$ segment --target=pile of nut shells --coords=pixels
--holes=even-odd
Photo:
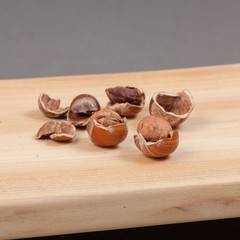
[[[51,118],[62,118],[66,117],[66,120],[52,120],[45,123],[38,131],[36,137],[37,139],[48,138],[57,141],[69,141],[75,137],[76,131],[76,127],[86,127],[90,140],[95,144],[100,146],[109,147],[115,146],[124,141],[128,134],[128,129],[126,117],[133,117],[139,113],[143,108],[145,104],[145,92],[139,88],[126,86],[127,87],[118,86],[113,88],[109,88],[105,90],[107,97],[110,99],[105,108],[101,109],[99,102],[94,96],[87,94],[80,94],[73,99],[69,107],[60,107],[60,100],[51,98],[45,93],[41,93],[38,99],[38,104],[39,108],[44,115]],[[152,95],[149,105],[149,111],[150,115],[142,119],[137,126],[137,133],[133,137],[137,148],[147,156],[157,158],[164,157],[172,153],[177,148],[179,141],[179,135],[176,127],[188,118],[194,106],[193,98],[191,94],[188,90],[184,90],[178,93],[158,92]]]

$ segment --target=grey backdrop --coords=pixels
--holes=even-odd
[[[117,0],[5,0],[0,0],[0,78],[17,78],[64,75],[152,70],[235,63],[240,61],[240,1],[235,0]]]

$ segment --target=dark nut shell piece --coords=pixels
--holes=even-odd
[[[134,105],[140,105],[142,100],[142,92],[136,88],[134,87],[125,87],[120,86],[113,88],[109,88],[105,90],[112,104],[117,103],[125,103],[127,102]]]
[[[46,122],[39,130],[36,136],[37,139],[50,137],[52,139],[56,141],[68,141],[74,138],[76,131],[75,127],[70,122],[62,120],[60,121],[55,120],[51,120],[51,121]]]
[[[192,110],[193,110],[194,104],[193,98],[191,94],[188,90],[184,90],[176,94],[164,92],[158,92],[153,95],[150,101],[149,107],[149,111],[151,115],[153,115],[164,118],[165,119],[170,123],[172,127],[176,127],[177,126],[186,120],[189,116]]]
[[[122,119],[119,115],[119,114],[110,109],[103,109],[95,113],[90,117],[87,127],[87,131],[89,135],[90,140],[95,144],[101,146],[109,147],[118,145],[120,143],[125,139],[128,133],[127,122],[126,124],[126,119]]]
[[[51,98],[45,93],[41,93],[38,99],[38,104],[39,108],[43,114],[49,117],[54,118],[58,118],[64,116],[68,111],[69,107],[60,108],[60,99],[55,99]]]
[[[105,91],[110,101],[107,103],[106,107],[111,109],[115,111],[122,116],[124,116],[129,117],[134,116],[142,110],[145,103],[145,95],[143,91],[143,90],[134,87],[130,87],[128,86],[124,87],[118,86],[119,87],[105,89]]]
[[[89,117],[95,112],[99,110],[100,110],[100,105],[96,98],[94,96],[87,94],[80,94],[73,99],[68,112],[67,117],[68,121],[69,121],[76,126],[86,126],[88,122]]]
[[[135,143],[139,150],[143,152],[144,154],[148,156],[157,158],[166,156],[172,153],[177,148],[179,141],[179,136],[178,131],[175,130],[173,131],[170,124],[165,120],[161,118],[153,116],[148,116],[141,120],[138,125],[137,130],[138,134],[134,135],[134,139]]]

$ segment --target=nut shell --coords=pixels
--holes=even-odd
[[[100,105],[96,98],[94,96],[87,94],[81,94],[77,96],[72,100],[67,116],[67,120],[69,121],[76,126],[78,126],[83,127],[87,125],[89,119],[92,114],[93,113],[100,110]]]
[[[45,93],[41,93],[38,99],[38,105],[41,112],[48,117],[53,118],[57,118],[62,117],[68,112],[69,108],[70,107],[66,107],[62,108],[60,106],[60,99],[55,99],[51,98]]]
[[[76,131],[75,127],[70,122],[62,120],[60,121],[52,120],[47,122],[41,127],[36,135],[37,140],[38,139],[45,138],[51,138],[52,140],[59,141],[68,141],[74,138]]]
[[[192,111],[194,106],[194,103],[193,98],[191,94],[188,90],[183,90],[182,92],[175,94],[174,93],[160,92],[155,93],[150,100],[149,109],[150,114],[156,116],[161,117],[165,119],[170,123],[172,127],[176,127],[187,119]]]
[[[145,104],[145,94],[143,90],[138,88],[132,87],[128,87],[128,86],[124,88],[135,89],[140,93],[140,100],[139,105],[134,104],[127,102],[123,102],[117,103],[119,102],[114,102],[114,103],[110,101],[107,103],[106,107],[115,111],[121,116],[129,117],[133,117],[134,116],[142,110]],[[111,98],[109,95],[109,89],[112,89],[110,88],[105,90],[106,93],[109,98],[110,100]],[[120,87],[117,87],[114,89],[118,88]]]
[[[135,143],[139,150],[143,152],[147,156],[156,158],[163,157],[167,156],[173,152],[174,152],[178,145],[179,141],[179,135],[177,130],[174,130],[174,131],[170,133],[170,137],[159,140],[156,142],[147,142],[141,134],[138,134],[134,135],[134,139]]]
[[[103,112],[106,111],[113,111],[109,109],[104,109],[100,111],[93,114],[90,118],[88,122],[87,129],[87,131],[89,135],[90,140],[95,144],[101,146],[110,147],[115,146],[122,142],[126,137],[128,133],[127,122],[126,124],[126,119],[122,119],[120,123],[114,123],[114,125],[111,125],[106,127],[101,124],[97,121],[98,116]]]

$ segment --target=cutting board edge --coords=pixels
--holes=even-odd
[[[2,209],[0,217],[0,238],[18,238],[54,235],[117,229],[158,225],[176,223],[238,217],[240,216],[240,202],[239,182],[232,183],[214,184],[203,185],[198,187],[194,186],[180,188],[159,189],[135,192],[128,192],[115,194],[91,196],[83,198],[75,196],[68,198],[59,198],[51,199],[45,198],[43,202],[39,201],[30,203],[18,202],[14,205],[10,204]]]

